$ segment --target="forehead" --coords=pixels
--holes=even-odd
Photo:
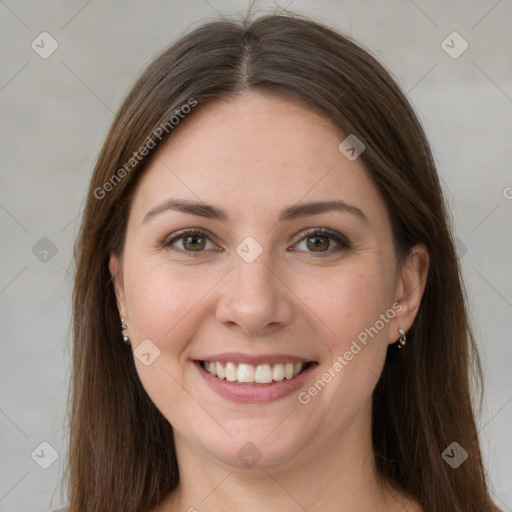
[[[234,99],[214,101],[196,110],[172,136],[144,173],[135,195],[132,209],[142,215],[157,202],[172,196],[217,204],[238,215],[255,213],[273,216],[285,206],[302,201],[340,199],[382,212],[384,205],[361,160],[349,161],[337,148],[345,136],[328,118],[291,99],[254,93],[248,93]]]

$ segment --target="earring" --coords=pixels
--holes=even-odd
[[[400,349],[405,345],[406,341],[406,335],[405,331],[400,328],[398,330],[400,337],[398,341],[399,342],[398,347],[398,349]]]
[[[131,343],[129,337],[124,334],[123,335],[123,340],[125,344],[130,345],[131,345]],[[124,331],[127,329],[127,325],[125,324],[124,320],[121,320],[122,323],[121,326],[122,331]]]

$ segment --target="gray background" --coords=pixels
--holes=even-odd
[[[244,13],[248,2],[223,0],[163,1],[34,1],[0,0],[1,62],[0,66],[1,150],[0,222],[2,237],[0,256],[1,357],[0,362],[0,511],[44,511],[68,502],[60,483],[67,450],[68,432],[64,418],[70,359],[69,332],[73,240],[78,228],[78,217],[95,160],[115,112],[136,76],[158,51],[197,24],[222,14]],[[309,14],[349,34],[366,46],[391,71],[417,110],[430,138],[451,208],[476,332],[485,370],[485,397],[479,420],[481,441],[496,500],[504,510],[512,510],[512,391],[510,331],[512,327],[512,240],[510,227],[512,210],[511,135],[512,103],[511,34],[512,9],[511,0],[453,1],[398,0],[384,1],[287,0],[289,8]],[[456,59],[447,54],[440,43],[455,30],[469,43],[469,48]],[[56,51],[44,60],[30,46],[45,30],[59,43]],[[48,442],[58,453],[58,459],[46,470],[38,465],[50,461],[50,450],[39,443]],[[256,2],[257,12],[273,10],[275,2]],[[460,41],[447,39],[454,51],[461,49]],[[45,51],[51,48],[46,38]]]

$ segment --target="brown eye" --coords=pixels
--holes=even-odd
[[[168,248],[192,255],[201,255],[207,251],[208,249],[215,248],[214,244],[211,241],[207,234],[201,231],[187,230],[177,234],[163,243],[164,247]]]
[[[183,246],[186,250],[197,251],[203,250],[206,244],[204,236],[200,235],[192,235],[190,236],[186,236],[182,237],[183,242]]]
[[[307,238],[307,244],[308,248],[315,252],[323,252],[328,249],[330,244],[329,237],[325,236],[320,236],[314,235],[316,236],[311,236]]]
[[[334,231],[332,231],[326,228],[316,228],[314,229],[310,229],[300,241],[295,246],[295,250],[304,251],[307,253],[314,253],[319,256],[327,256],[344,249],[350,249],[352,246],[346,237]],[[333,242],[334,246],[331,246],[331,242]],[[303,244],[303,247],[299,247]]]

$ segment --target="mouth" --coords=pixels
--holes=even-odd
[[[295,378],[310,367],[313,362],[299,363],[295,363],[291,362],[271,364],[267,363],[256,365],[242,363],[211,361],[199,361],[201,367],[211,375],[220,380],[224,380],[241,384],[261,384],[266,385],[281,381],[285,379],[290,380]]]
[[[288,396],[299,390],[309,378],[318,365],[317,361],[292,361],[264,362],[260,360],[256,365],[238,361],[230,361],[223,357],[223,361],[193,360],[194,365],[210,389],[230,401],[245,404],[271,402]]]

